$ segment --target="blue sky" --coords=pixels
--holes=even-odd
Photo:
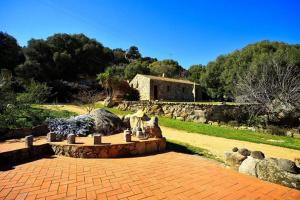
[[[182,66],[186,68],[193,64],[206,64],[221,54],[225,54],[249,44],[262,40],[275,40],[293,44],[300,44],[300,1],[292,0],[192,0],[63,0],[0,0],[0,29],[16,37],[20,45],[24,46],[30,38],[45,38],[55,33],[83,33],[89,37],[95,38],[105,46],[112,48],[120,47],[126,49],[132,45],[137,45],[143,56],[149,56],[161,59],[173,59],[178,61]]]

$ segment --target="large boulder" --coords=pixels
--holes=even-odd
[[[95,127],[95,131],[102,134],[107,135],[109,135],[123,131],[124,128],[122,120],[116,115],[104,109],[96,109],[91,113],[91,117],[94,119]]]
[[[226,152],[225,155],[225,164],[231,168],[235,170],[238,170],[240,165],[241,165],[241,163],[248,157],[243,155],[238,152]]]
[[[248,156],[247,159],[244,160],[239,167],[239,172],[242,173],[253,176],[257,177],[256,171],[256,167],[257,163],[261,160],[251,157],[253,156]]]
[[[295,168],[294,164],[290,163],[293,161],[287,162],[282,160],[282,159],[271,158],[267,158],[257,163],[256,168],[256,173],[258,178],[263,180],[268,181],[275,183],[284,185],[288,187],[299,189],[300,189],[300,174],[298,173],[290,173],[293,172],[299,172],[299,168]]]

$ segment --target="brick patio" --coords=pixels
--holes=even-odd
[[[45,158],[16,166],[15,169],[8,169],[4,171],[0,171],[0,199],[104,199],[126,199],[130,200],[141,199],[189,199],[193,200],[206,199],[226,199],[230,200],[241,199],[276,199],[281,200],[300,199],[300,191],[294,190],[278,185],[261,181],[255,178],[249,176],[243,175],[225,168],[211,161],[195,156],[171,152],[161,154],[134,158],[112,159],[80,159],[61,157]]]

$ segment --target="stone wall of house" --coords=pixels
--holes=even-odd
[[[176,82],[172,82],[157,80],[151,80],[150,83],[151,88],[150,89],[151,96],[151,100],[154,100],[154,86],[157,86],[158,94],[157,93],[157,98],[158,100],[183,101],[194,101],[193,89],[194,85],[192,84],[180,83]],[[196,96],[196,100],[201,100],[202,98],[200,87],[197,84],[196,88],[196,92],[197,92]]]
[[[145,101],[124,101],[118,105],[118,109],[126,111],[132,111],[134,112],[138,110],[142,110],[148,114],[165,116],[170,118],[177,119],[185,121],[191,121],[203,123],[214,122],[240,121],[246,118],[246,112],[242,110],[246,109],[245,105],[213,105],[207,104],[185,103],[169,103],[165,102]]]
[[[15,139],[19,138],[23,138],[26,136],[30,135],[37,136],[46,135],[49,131],[49,130],[46,124],[44,124],[42,125],[37,126],[30,128],[25,128],[7,129],[0,129],[0,140]]]
[[[150,79],[144,76],[137,75],[130,83],[130,86],[138,90],[140,95],[140,100],[149,100],[151,98],[150,95]]]

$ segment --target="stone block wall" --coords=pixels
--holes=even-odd
[[[25,128],[7,129],[0,129],[0,140],[15,139],[19,138],[23,138],[26,136],[30,135],[37,136],[46,135],[49,131],[49,130],[46,124],[44,124],[42,125],[37,126],[30,128]]]
[[[154,115],[158,115],[180,120],[187,121],[191,121],[203,123],[212,122],[221,122],[236,121],[240,121],[246,118],[245,105],[215,105],[207,104],[185,103],[170,103],[166,102],[146,101],[124,101],[118,105],[118,109],[125,111],[130,111],[134,112],[138,110],[142,110],[148,114]]]
[[[112,158],[123,157],[136,156],[150,154],[157,153],[165,151],[166,145],[166,138],[157,138],[154,139],[136,142],[131,142],[124,144],[100,145],[83,145],[73,144],[75,145],[67,144],[62,144],[50,143],[52,149],[55,155],[59,155],[64,156],[78,158]]]

